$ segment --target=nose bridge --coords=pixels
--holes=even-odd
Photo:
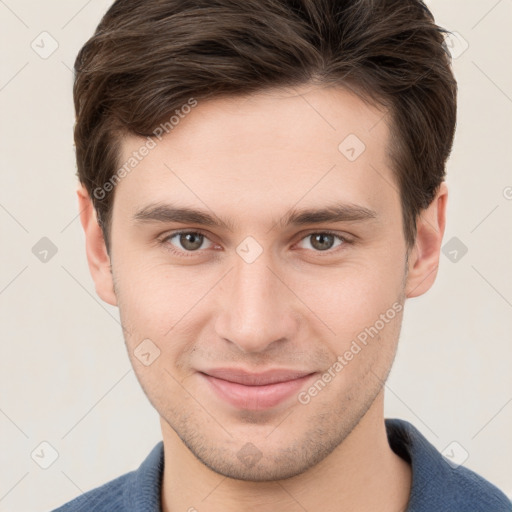
[[[264,251],[256,260],[250,263],[237,256],[234,269],[230,273],[225,285],[227,289],[222,310],[222,319],[219,323],[218,334],[224,338],[236,344],[242,351],[262,351],[274,342],[292,337],[295,328],[292,311],[293,307],[290,292],[275,274],[271,260],[270,255]]]

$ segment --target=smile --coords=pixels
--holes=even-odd
[[[274,407],[297,394],[300,390],[315,374],[288,370],[274,370],[259,374],[253,374],[236,370],[220,369],[206,372],[199,372],[198,375],[203,379],[218,398],[239,409],[262,410]]]

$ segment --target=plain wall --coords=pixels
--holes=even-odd
[[[2,63],[0,68],[1,152],[0,224],[1,228],[0,306],[2,337],[0,364],[0,511],[19,512],[52,509],[81,493],[137,467],[161,438],[158,417],[141,390],[129,363],[116,311],[96,296],[86,261],[83,235],[77,214],[75,166],[73,140],[72,69],[75,57],[111,2],[104,0],[44,1],[8,0],[0,3],[0,32]],[[512,8],[511,0],[428,1],[439,25],[461,34],[469,47],[453,61],[459,88],[458,130],[448,168],[449,203],[445,244],[455,237],[442,256],[436,285],[423,297],[408,300],[397,357],[387,385],[386,416],[410,420],[441,452],[455,440],[470,455],[463,464],[481,474],[512,497],[512,273],[510,265],[512,258],[512,74],[510,63]],[[57,461],[44,470],[30,456],[45,440],[58,451]],[[43,263],[34,255],[33,248],[44,236],[51,240],[58,252]],[[43,58],[31,47],[32,41],[40,53],[51,50],[52,40],[40,32],[47,31],[59,46],[49,58]],[[464,50],[464,43],[458,42],[453,51]],[[52,455],[47,447],[44,458]],[[468,251],[462,255],[462,243]]]

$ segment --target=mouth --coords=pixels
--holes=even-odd
[[[272,408],[286,401],[297,394],[313,377],[317,373],[295,370],[275,369],[260,373],[252,373],[236,369],[221,368],[197,372],[216,397],[238,409],[261,410]]]

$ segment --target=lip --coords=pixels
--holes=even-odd
[[[202,371],[198,373],[219,398],[233,406],[240,409],[261,410],[274,407],[296,394],[315,373],[297,370],[279,369],[274,369],[259,373],[252,373],[237,369],[218,368]]]

